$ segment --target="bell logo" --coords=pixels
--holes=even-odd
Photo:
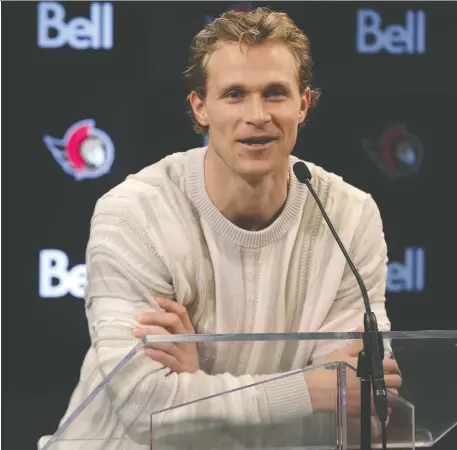
[[[63,297],[69,294],[77,298],[84,298],[84,291],[86,283],[86,264],[78,264],[69,270],[69,259],[65,252],[57,249],[46,249],[39,252],[39,294],[41,298],[58,298]],[[419,292],[424,289],[425,275],[425,253],[423,248],[405,248],[404,262],[389,262],[388,267],[386,291],[391,293],[412,292]]]
[[[425,267],[424,248],[406,248],[404,255],[404,262],[392,262],[388,264],[387,286],[386,287],[387,292],[395,293],[404,292],[419,292],[424,289],[425,273]]]
[[[77,265],[69,270],[69,258],[63,251],[55,249],[46,249],[39,252],[39,294],[41,298],[58,298],[69,294],[77,298],[83,298],[86,281],[86,266],[82,264]]]
[[[405,26],[399,25],[391,25],[382,30],[381,27],[382,19],[379,13],[373,10],[363,9],[357,11],[356,45],[358,53],[373,54],[379,53],[383,49],[391,54],[421,54],[425,53],[425,14],[422,10],[416,12],[409,10],[406,13]]]
[[[76,50],[101,49],[107,50],[113,48],[113,7],[111,3],[90,3],[90,18],[77,17],[65,22],[66,11],[64,6],[57,2],[40,2],[38,5],[38,48],[60,48],[67,44],[72,48]]]

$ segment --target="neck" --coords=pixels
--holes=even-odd
[[[251,231],[257,231],[268,227],[280,214],[286,202],[288,191],[288,179],[289,171],[288,162],[284,169],[277,173],[272,173],[257,179],[248,180],[233,173],[219,156],[209,148],[205,160],[205,183],[209,197],[218,210],[229,220],[240,228]]]

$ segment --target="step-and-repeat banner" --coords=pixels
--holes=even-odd
[[[191,38],[212,18],[230,7],[244,9],[265,4],[232,4],[221,2],[47,2],[2,4],[3,108],[4,217],[6,258],[2,305],[7,344],[5,380],[10,389],[49,390],[58,387],[69,393],[76,381],[82,358],[89,343],[84,307],[85,253],[91,217],[96,200],[125,177],[171,153],[202,145],[203,139],[195,134],[185,111],[186,88],[183,79]],[[455,328],[454,267],[454,211],[457,101],[456,4],[368,2],[340,3],[277,2],[267,5],[287,12],[310,38],[315,64],[315,86],[322,90],[322,101],[299,136],[295,154],[320,165],[374,196],[383,216],[390,257],[387,285],[388,311],[395,329]],[[63,411],[50,411],[56,419]]]

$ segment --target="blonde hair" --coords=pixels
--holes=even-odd
[[[311,91],[311,97],[310,108],[316,107],[320,92],[311,88],[313,63],[311,56],[309,39],[295,24],[287,14],[274,11],[260,6],[251,12],[228,11],[203,28],[194,38],[192,42],[188,66],[184,73],[191,91],[195,91],[200,98],[205,98],[206,92],[207,65],[211,54],[223,43],[236,43],[250,45],[258,45],[266,43],[280,42],[285,44],[296,60],[299,79],[299,89],[302,94],[309,87]],[[192,119],[195,131],[200,134],[206,134],[207,128],[200,125],[194,115],[187,96],[189,114]]]

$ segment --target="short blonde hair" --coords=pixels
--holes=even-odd
[[[267,8],[260,7],[252,11],[248,12],[230,11],[223,14],[207,25],[195,36],[192,42],[188,66],[184,73],[190,89],[198,94],[200,98],[205,98],[206,92],[207,67],[210,55],[216,50],[221,43],[235,43],[251,45],[258,45],[266,43],[281,42],[285,44],[296,60],[299,79],[299,89],[302,94],[307,87],[311,89],[311,99],[310,108],[316,107],[320,92],[311,88],[313,63],[311,56],[309,39],[295,24],[287,14],[280,12],[273,11]],[[188,95],[189,113],[192,119],[195,131],[199,134],[207,134],[207,128],[200,125],[196,119],[190,106]]]

